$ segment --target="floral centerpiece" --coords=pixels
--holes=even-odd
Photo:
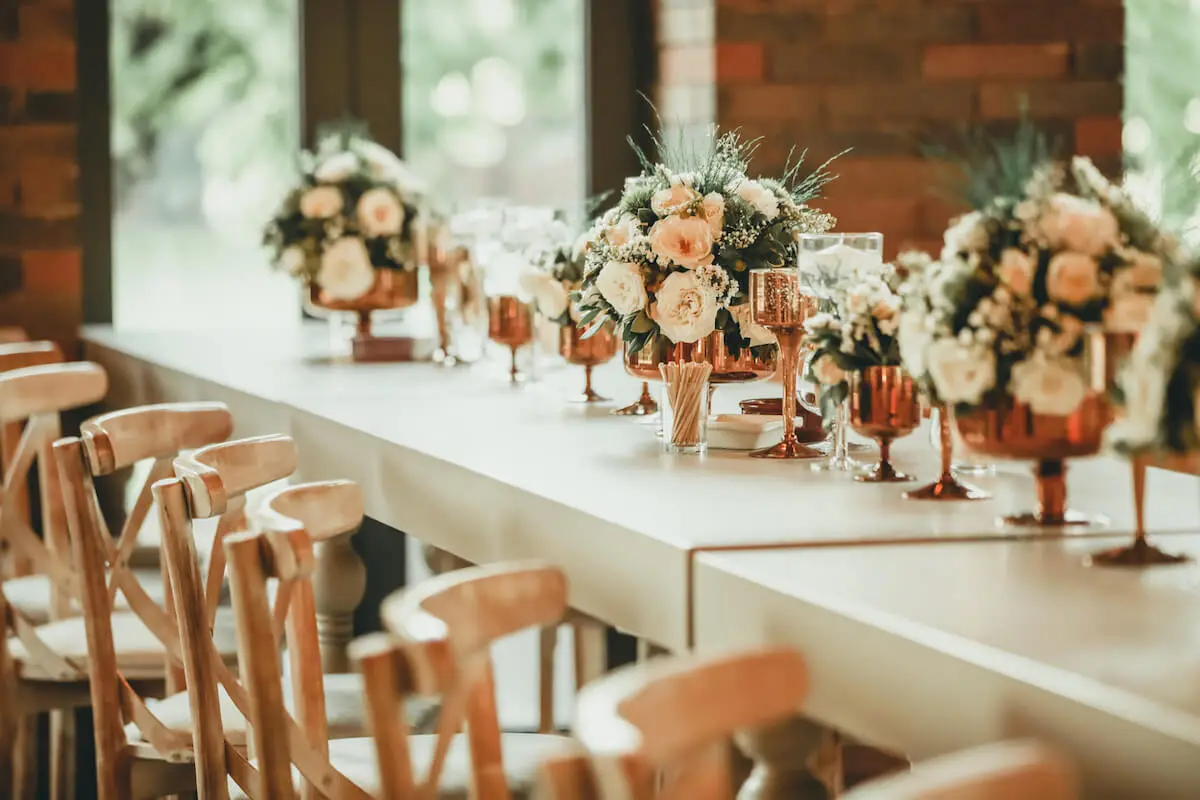
[[[798,174],[803,158],[788,168],[782,178],[749,178],[747,169],[757,142],[743,142],[736,133],[713,134],[704,153],[662,148],[664,163],[651,163],[639,149],[643,173],[627,180],[618,204],[597,220],[585,255],[580,304],[581,326],[594,327],[610,320],[631,353],[636,353],[661,336],[673,343],[693,343],[720,331],[726,348],[735,359],[742,348],[774,347],[768,332],[750,326],[747,296],[750,269],[784,265],[800,233],[826,231],[834,221],[829,215],[806,206],[830,178],[823,165],[805,178]]]
[[[815,315],[806,322],[806,339],[812,348],[807,378],[818,384],[822,416],[827,427],[833,424],[836,410],[846,398],[848,392],[847,373],[860,371],[872,366],[899,366],[901,362],[898,334],[901,303],[897,291],[902,273],[889,263],[883,270],[860,271],[834,287],[826,302],[828,309]]]
[[[273,253],[275,265],[319,291],[321,298],[331,304],[351,303],[371,293],[376,286],[378,273],[414,273],[420,260],[423,243],[422,195],[417,181],[397,157],[381,145],[359,135],[337,135],[324,140],[316,153],[302,152],[300,183],[285,198],[279,211],[266,227],[264,241]]]
[[[562,326],[574,326],[580,318],[577,307],[570,298],[581,288],[584,270],[584,254],[587,244],[585,236],[573,244],[564,236],[547,241],[546,245],[530,251],[530,267],[521,274],[520,281],[521,289],[532,298],[537,310],[548,320]]]
[[[1157,301],[1151,320],[1143,330],[1129,360],[1119,376],[1116,397],[1125,414],[1110,430],[1110,440],[1118,450],[1129,453],[1194,454],[1200,451],[1200,258],[1194,258],[1188,268],[1166,283]]]
[[[997,196],[985,207],[962,216],[947,230],[941,259],[916,275],[904,288],[905,302],[899,332],[902,360],[909,372],[922,381],[932,400],[954,406],[960,413],[997,406],[1008,397],[1027,405],[1034,413],[1065,416],[1078,409],[1090,391],[1084,364],[1085,328],[1132,335],[1148,320],[1165,264],[1177,259],[1177,245],[1134,205],[1125,192],[1105,179],[1087,158],[1076,157],[1067,166],[1049,162],[1038,167],[1021,191]]]

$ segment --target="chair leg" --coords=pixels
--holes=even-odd
[[[539,630],[539,717],[538,732],[544,734],[552,733],[555,729],[554,706],[554,691],[555,653],[558,636],[558,626],[546,626]]]
[[[577,618],[571,622],[573,637],[573,651],[576,689],[578,690],[588,683],[600,677],[606,672],[607,662],[606,628],[603,623],[587,618]]]
[[[61,709],[50,712],[50,800],[72,800],[75,796],[75,752],[76,742],[74,709]]]
[[[34,800],[37,795],[38,762],[37,753],[37,725],[38,719],[36,714],[26,714],[20,721],[16,732],[13,759],[13,775],[12,796],[18,800]]]

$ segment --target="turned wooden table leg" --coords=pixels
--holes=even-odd
[[[835,733],[803,718],[796,716],[765,728],[736,734],[737,745],[755,762],[749,777],[738,792],[737,800],[828,800],[841,793],[840,744]]]
[[[316,567],[312,578],[322,669],[325,674],[349,672],[351,668],[347,653],[347,647],[353,636],[353,613],[364,597],[366,586],[366,568],[351,545],[349,534],[316,544],[315,551]]]

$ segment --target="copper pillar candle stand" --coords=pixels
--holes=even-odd
[[[873,366],[849,374],[849,422],[855,431],[876,441],[880,450],[880,461],[867,472],[855,476],[855,480],[862,482],[904,482],[914,480],[912,476],[896,471],[890,461],[890,447],[893,440],[909,434],[920,426],[921,412],[918,390],[914,380],[900,366]]]
[[[938,428],[941,463],[941,471],[937,480],[930,484],[904,493],[904,498],[911,500],[960,501],[985,500],[991,497],[989,493],[971,485],[959,481],[952,472],[953,438],[952,410],[943,406],[938,413]]]
[[[609,400],[594,391],[592,381],[594,367],[607,362],[613,358],[618,348],[618,342],[611,323],[606,323],[592,335],[585,338],[586,331],[577,328],[573,325],[559,326],[559,350],[564,360],[571,364],[583,366],[585,370],[585,386],[583,393],[572,397],[573,402],[592,403],[603,402]]]
[[[488,335],[490,340],[509,348],[511,357],[509,375],[510,381],[513,385],[521,382],[522,376],[518,368],[518,350],[533,340],[533,313],[529,305],[517,297],[505,295],[487,298],[488,316]]]
[[[1072,414],[1063,416],[1034,413],[1027,405],[1009,398],[999,407],[956,417],[955,422],[963,441],[969,449],[991,457],[1032,460],[1036,462],[1034,473],[1037,486],[1037,508],[1033,511],[1002,517],[1001,522],[1005,525],[1059,527],[1090,524],[1098,521],[1067,508],[1066,458],[1093,456],[1100,451],[1104,430],[1110,418],[1109,405],[1102,392],[1092,392]]]
[[[415,359],[416,343],[412,337],[380,337],[373,334],[371,328],[371,312],[406,308],[416,304],[420,298],[418,269],[375,269],[373,287],[361,296],[351,299],[333,298],[315,282],[309,284],[309,300],[313,307],[333,311],[355,313],[357,318],[352,354],[356,362],[390,362],[411,361]]]
[[[1134,456],[1131,461],[1132,478],[1135,510],[1135,531],[1132,543],[1095,553],[1087,557],[1086,563],[1091,566],[1141,567],[1184,563],[1190,560],[1186,555],[1168,553],[1149,543],[1147,537],[1144,516],[1146,469],[1151,466],[1200,476],[1200,453],[1186,456],[1153,457]]]

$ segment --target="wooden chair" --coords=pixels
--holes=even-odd
[[[619,670],[582,690],[576,713],[576,736],[586,752],[552,759],[544,765],[538,781],[545,800],[732,800],[734,793],[729,770],[729,743],[737,730],[761,727],[793,715],[807,693],[808,678],[801,655],[789,649],[769,649],[712,658],[689,656],[665,658]],[[1076,799],[1074,773],[1061,757],[1038,744],[1002,743],[916,765],[911,772],[862,785],[842,796],[846,800],[1071,800]]]
[[[83,362],[18,368],[0,374],[0,430],[22,425],[21,435],[6,465],[0,502],[0,548],[4,561],[39,576],[52,587],[50,615],[65,618],[79,595],[79,581],[71,563],[57,478],[50,455],[53,442],[61,433],[60,412],[92,404],[105,395],[108,378],[98,365]],[[87,703],[86,672],[68,621],[46,623],[45,619],[29,619],[12,602],[5,602],[6,655],[11,663],[10,694],[0,698],[20,720],[21,755],[16,759],[13,795],[20,797],[32,796],[35,786],[32,716],[51,711],[50,759],[51,797],[66,797],[73,782],[74,716],[67,710]],[[28,516],[26,476],[36,467],[40,497],[42,536],[35,533]],[[0,582],[0,591],[8,598],[14,579]],[[12,575],[6,565],[0,565],[0,575]],[[54,357],[48,347],[42,355]],[[82,640],[81,626],[74,634]]]
[[[194,789],[191,705],[187,690],[148,702],[136,684],[137,678],[168,675],[184,661],[174,606],[164,609],[150,598],[129,569],[127,557],[154,496],[143,488],[121,537],[114,542],[99,516],[92,475],[107,474],[144,458],[153,458],[151,480],[170,473],[177,452],[224,438],[232,431],[232,419],[223,404],[154,405],[106,415],[85,422],[81,438],[65,438],[53,445],[63,479],[68,522],[83,584],[83,608],[95,734],[99,796],[105,800],[150,797]],[[218,663],[232,662],[237,657],[231,614],[217,614],[223,559],[213,558],[216,575],[196,610],[203,618]],[[243,525],[243,494],[256,485],[250,481],[231,491],[217,523],[213,548],[221,553],[220,539]],[[275,469],[259,474],[262,484],[287,476],[295,465],[295,448],[287,437],[274,437]],[[129,598],[131,612],[113,612],[113,600],[119,590]],[[193,457],[201,458],[220,444],[198,449]],[[245,740],[244,719],[231,712],[241,723],[241,741]],[[174,682],[181,687],[184,678],[180,673]]]
[[[387,631],[355,641],[351,651],[363,674],[379,769],[371,785],[386,799],[469,795],[480,800],[505,800],[513,795],[526,796],[532,788],[540,760],[575,747],[565,738],[545,735],[500,733],[489,648],[497,641],[518,631],[558,624],[567,608],[566,578],[559,569],[539,564],[521,563],[464,569],[442,575],[386,599],[381,613]],[[408,695],[442,695],[443,703],[437,736],[410,736],[400,712]],[[414,764],[428,765],[421,782],[414,780]],[[466,735],[456,733],[465,720]]]

